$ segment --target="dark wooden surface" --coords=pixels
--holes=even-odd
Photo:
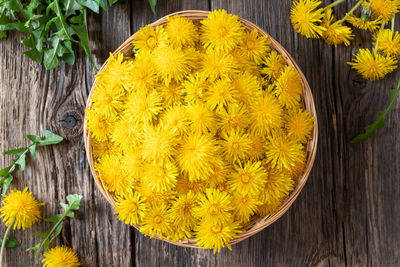
[[[360,144],[349,144],[352,138],[376,118],[376,111],[385,108],[389,103],[388,90],[395,86],[400,76],[398,71],[382,81],[371,83],[363,80],[345,64],[358,47],[365,45],[368,35],[359,36],[349,48],[343,47],[333,48],[318,40],[308,40],[296,34],[289,23],[290,0],[254,0],[159,0],[156,16],[152,14],[145,0],[128,1],[114,5],[108,12],[88,15],[89,34],[96,64],[100,66],[110,52],[141,27],[169,13],[186,9],[210,10],[223,8],[261,26],[275,38],[290,52],[304,72],[312,88],[319,118],[320,136],[317,157],[308,182],[296,202],[280,220],[258,234],[216,255],[209,251],[177,247],[157,240],[151,240],[117,220],[112,209],[98,191],[90,174],[85,154],[82,135],[82,125],[85,102],[94,77],[95,71],[81,50],[73,67],[63,65],[55,70],[47,71],[21,53],[26,50],[20,42],[22,35],[15,33],[0,41],[0,151],[27,144],[25,133],[39,134],[44,127],[64,136],[65,140],[61,145],[38,149],[36,161],[30,162],[24,172],[17,172],[13,186],[21,189],[27,185],[37,198],[46,204],[43,210],[43,217],[50,217],[60,210],[58,204],[68,193],[79,193],[84,196],[83,219],[66,221],[62,235],[56,242],[71,246],[77,251],[84,266],[314,266],[400,266],[400,165],[399,106],[390,114],[387,125],[375,138]],[[6,250],[6,266],[34,266],[34,254],[24,250],[39,241],[30,233],[48,228],[48,224],[40,222],[30,230],[13,232],[22,247]],[[345,2],[337,11],[342,14],[350,8]],[[1,157],[0,166],[10,163],[10,157]],[[0,228],[4,233],[4,223]]]

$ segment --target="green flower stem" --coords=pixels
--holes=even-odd
[[[8,226],[4,235],[2,244],[0,252],[0,267],[3,267],[3,258],[4,250],[7,239],[8,236],[11,229],[15,222],[15,218],[14,221]]]
[[[339,23],[343,23],[347,18],[348,16],[352,15],[357,8],[361,5],[364,0],[359,0],[353,8],[347,13],[346,14],[340,21]]]
[[[324,10],[329,9],[327,8],[332,8],[333,7],[340,4],[341,3],[345,1],[346,0],[337,0],[333,2],[325,7]]]
[[[55,231],[60,223],[63,223],[64,220],[67,216],[73,205],[71,204],[67,209],[60,219],[59,220],[51,229],[48,234],[43,240],[35,255],[35,258],[38,259],[39,254],[47,240],[50,238],[49,244],[52,240],[53,242],[54,237],[50,239],[52,233]],[[1,264],[0,267],[2,267]]]
[[[378,37],[375,43],[374,50],[377,54],[378,50],[378,45],[379,41]],[[386,23],[384,20],[381,25],[381,29],[383,29],[385,27]]]

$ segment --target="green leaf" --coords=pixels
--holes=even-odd
[[[26,159],[26,154],[22,154],[16,161],[15,163],[18,165],[19,165],[21,171],[23,171],[25,169]]]
[[[3,152],[3,155],[14,155],[19,156],[27,149],[25,148],[16,148],[18,149],[14,149]]]
[[[94,12],[97,13],[99,13],[99,6],[98,2],[97,2],[93,0],[77,0],[77,2],[81,5],[90,9]]]
[[[35,135],[26,135],[26,137],[34,143],[36,143],[40,141],[41,139],[39,136]]]
[[[41,243],[39,243],[33,247],[28,248],[26,251],[32,251],[30,250],[38,251],[41,245]],[[37,233],[32,233],[35,234]]]
[[[152,11],[155,16],[156,14],[155,8],[156,6],[157,0],[148,0],[149,3]]]
[[[120,0],[108,0],[110,6],[111,6]]]
[[[10,185],[13,180],[13,176],[10,174],[3,180],[2,185],[2,196],[4,197],[7,192],[8,189]]]
[[[365,133],[361,134],[360,134],[354,138],[351,142],[354,143],[367,140],[367,139],[375,136],[376,135],[375,131],[380,128],[384,128],[385,124],[386,117],[391,110],[396,106],[397,100],[397,95],[400,90],[400,80],[397,87],[398,88],[389,91],[390,99],[390,103],[388,107],[384,110],[382,111],[378,111],[378,116],[377,120],[373,123],[365,127]]]
[[[36,157],[36,144],[32,144],[34,145],[29,146],[29,152],[30,152],[33,159],[37,158]]]
[[[61,63],[58,58],[57,55],[57,50],[59,49],[60,45],[60,41],[59,37],[55,36],[53,36],[50,41],[52,46],[51,48],[48,48],[44,50],[44,57],[43,62],[46,69],[49,70],[57,67],[62,64]]]
[[[6,248],[14,248],[19,246],[20,244],[14,237],[10,236],[8,236],[5,245]],[[0,246],[1,246],[3,242],[3,238],[0,238]]]
[[[12,166],[8,167],[7,167],[0,170],[0,176],[3,177],[4,177],[9,174],[9,171],[11,167]]]
[[[62,215],[60,214],[58,214],[54,216],[49,218],[45,218],[44,221],[49,222],[55,223],[61,219],[62,217]]]
[[[47,231],[43,233],[31,233],[34,235],[39,237],[44,238],[49,234],[49,231]]]
[[[82,196],[82,195],[75,194],[71,194],[66,197],[66,198],[69,205],[72,210],[79,210],[81,207],[81,201],[83,197]]]
[[[56,144],[60,143],[63,139],[62,137],[47,130],[43,130],[44,134],[44,137],[40,140],[38,142],[38,146],[43,146],[47,145]]]
[[[84,20],[83,14],[80,15],[75,17],[72,21],[77,24],[71,25],[71,27],[74,31],[74,32],[78,37],[80,41],[80,45],[81,45],[85,53],[88,57],[91,64],[95,67],[94,61],[91,52],[89,45],[89,38],[88,33],[87,26]]]

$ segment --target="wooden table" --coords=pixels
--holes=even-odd
[[[152,14],[145,0],[125,1],[98,15],[92,13],[88,16],[89,34],[96,65],[101,66],[108,54],[139,28],[169,13],[186,9],[210,10],[223,8],[261,26],[282,44],[293,56],[307,77],[314,94],[320,124],[318,155],[308,182],[291,209],[278,221],[260,233],[233,247],[233,251],[224,250],[216,255],[210,251],[182,248],[142,236],[139,232],[117,220],[112,209],[97,189],[91,176],[85,154],[82,135],[83,118],[85,103],[96,72],[80,50],[74,67],[63,66],[49,72],[22,54],[26,49],[20,42],[23,36],[14,32],[6,39],[0,40],[0,129],[1,151],[28,144],[25,134],[39,134],[44,127],[63,136],[66,140],[57,146],[40,148],[37,153],[37,160],[29,162],[25,172],[16,171],[13,186],[22,189],[27,186],[41,202],[46,202],[42,216],[49,217],[60,211],[59,204],[70,192],[84,195],[83,220],[66,220],[62,236],[55,242],[71,246],[77,251],[84,266],[292,266],[319,265],[398,266],[400,262],[400,134],[400,113],[398,107],[389,115],[386,128],[379,131],[375,138],[359,144],[350,144],[351,139],[376,118],[376,112],[385,108],[389,102],[388,91],[396,85],[400,76],[398,71],[382,81],[371,83],[360,78],[346,64],[358,47],[368,42],[366,33],[355,40],[351,47],[331,47],[319,40],[310,40],[296,34],[289,23],[290,1],[240,0],[159,0],[156,16]],[[6,266],[34,266],[34,253],[24,250],[40,241],[30,233],[46,230],[50,225],[41,221],[28,231],[14,231],[13,235],[22,242],[20,247],[6,250]],[[1,160],[1,166],[9,164],[12,158],[4,156]],[[345,2],[338,10],[342,13],[351,8]],[[0,230],[4,232],[3,222]]]

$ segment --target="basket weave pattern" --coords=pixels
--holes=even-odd
[[[301,77],[303,88],[303,103],[306,110],[315,118],[312,138],[308,143],[306,147],[306,164],[304,172],[302,176],[298,178],[294,189],[285,200],[281,207],[275,214],[261,218],[254,218],[248,227],[241,232],[238,236],[229,242],[231,245],[240,242],[249,237],[257,233],[271,224],[281,217],[289,208],[293,203],[306,183],[314,162],[317,148],[318,128],[317,115],[311,90],[305,77],[296,63],[286,50],[273,38],[269,37],[271,43],[271,47],[281,54],[287,63],[298,71]],[[116,206],[116,197],[105,189],[94,168],[94,159],[92,149],[90,133],[87,128],[87,122],[85,118],[84,127],[84,140],[86,152],[90,168],[96,184],[103,195],[112,206]],[[199,21],[207,17],[210,11],[188,10],[174,13],[167,16],[179,15],[186,17],[194,21]],[[135,36],[135,33],[125,41],[114,53],[122,53],[126,55],[132,55],[132,51],[133,47],[132,42]],[[195,248],[200,248],[193,239],[183,240],[175,242],[164,238],[161,240],[180,246]],[[250,30],[256,29],[260,35],[268,35],[265,31],[254,24],[244,19],[238,18],[244,27]],[[162,25],[167,23],[167,18],[164,17],[150,24],[154,27],[158,25]],[[91,97],[97,81],[95,81],[91,89],[86,106],[86,108],[91,108]],[[107,60],[101,68],[101,71],[107,64]],[[141,227],[135,225],[136,230]],[[157,235],[156,238],[160,239]]]

